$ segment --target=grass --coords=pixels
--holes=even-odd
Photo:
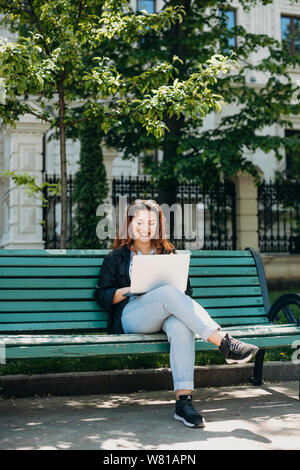
[[[152,354],[154,355],[136,356],[104,357],[69,358],[59,358],[20,360],[9,361],[7,364],[0,367],[0,375],[27,374],[36,374],[89,371],[124,370],[125,369],[143,369],[169,367],[169,354]],[[196,353],[196,358],[195,365],[224,364],[224,359],[218,351],[205,353],[201,352]],[[294,350],[290,348],[281,348],[283,349],[266,351],[265,361],[289,361]],[[281,294],[297,292],[297,290],[269,291],[271,305]],[[292,309],[299,319],[299,308],[297,312],[297,307],[293,306]],[[282,314],[279,321],[285,323]]]

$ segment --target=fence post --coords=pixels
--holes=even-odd
[[[249,246],[259,252],[258,227],[258,219],[257,196],[257,187],[254,183],[253,177],[251,175],[244,173],[238,173],[235,179],[236,195],[236,221],[237,249],[242,250]]]

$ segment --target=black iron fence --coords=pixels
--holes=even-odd
[[[180,184],[177,193],[177,202],[181,208],[181,238],[174,241],[177,249],[191,248],[195,249],[199,248],[208,249],[236,249],[235,199],[235,188],[234,183],[230,182],[218,183],[218,184],[211,188],[194,184]],[[119,196],[127,196],[129,203],[137,198],[148,199],[150,198],[156,200],[158,197],[158,192],[154,189],[149,180],[146,176],[134,177],[122,177],[113,179],[112,184],[112,199],[118,214]],[[198,203],[203,204],[204,214],[203,223],[204,245],[197,246],[197,239],[191,239],[190,234],[187,238],[184,222],[188,219],[184,217],[188,209],[195,219],[195,210]]]
[[[261,252],[265,252],[300,253],[300,181],[286,180],[279,180],[281,181],[269,182],[264,181],[258,188],[258,224],[259,248]]]
[[[60,249],[60,235],[61,213],[61,199],[60,195],[53,195],[49,189],[45,186],[43,194],[48,203],[43,208],[43,241],[44,239],[46,249]],[[72,239],[72,205],[73,207],[72,194],[74,185],[73,182],[74,178],[71,174],[67,180],[68,207],[67,222],[67,238],[66,247],[71,249]],[[43,182],[47,182],[51,184],[57,184],[60,180],[60,176],[54,175],[56,174],[50,175],[43,173]]]

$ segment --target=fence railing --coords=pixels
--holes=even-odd
[[[259,251],[267,253],[300,253],[300,181],[282,180],[278,182],[264,182],[258,186],[257,196],[258,206],[258,231]],[[218,184],[211,188],[194,184],[183,184],[179,185],[176,202],[182,207],[182,238],[175,241],[178,249],[197,248],[193,241],[185,238],[184,223],[184,216],[185,204],[195,205],[202,202],[204,209],[204,244],[203,249],[236,249],[236,231],[235,186],[230,181]],[[114,178],[112,182],[112,202],[118,211],[118,196],[128,196],[128,203],[137,198],[158,199],[158,192],[150,184],[149,179],[145,176],[138,177],[126,177]],[[45,248],[56,249],[60,247],[60,196],[49,195],[45,187],[44,195],[48,201],[48,206],[43,208],[43,238],[45,242]],[[70,175],[68,179],[68,217],[67,248],[71,248],[72,238],[72,211],[73,207],[72,194],[74,183],[74,176]],[[59,176],[44,174],[44,181],[56,184],[59,180]]]
[[[181,239],[175,240],[177,249],[192,248],[197,249],[197,240],[191,240],[185,236],[184,224],[186,205],[191,205],[195,207],[197,203],[202,203],[204,207],[204,245],[198,248],[209,249],[236,249],[235,197],[235,185],[231,182],[217,183],[213,188],[192,184],[180,184],[178,189],[176,202],[181,206],[181,211],[182,235]],[[137,198],[158,200],[158,192],[154,189],[149,180],[146,176],[134,177],[126,177],[114,178],[112,182],[112,199],[114,206],[118,209],[118,196],[128,196],[128,203]]]
[[[281,181],[269,182],[264,181],[258,188],[258,227],[259,249],[262,252],[300,253],[300,182],[291,180],[279,180]]]

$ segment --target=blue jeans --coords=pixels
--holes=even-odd
[[[130,334],[157,333],[163,330],[167,335],[170,346],[170,364],[173,378],[174,390],[194,390],[195,341],[195,336],[201,337],[202,340],[207,341],[211,334],[221,327],[215,322],[214,322],[206,310],[194,300],[176,288],[170,285],[165,285],[136,298],[126,305],[122,313],[122,325],[124,332]]]

